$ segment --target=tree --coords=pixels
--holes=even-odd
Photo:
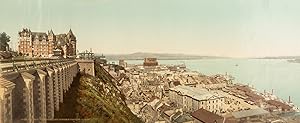
[[[8,43],[10,40],[10,36],[8,35],[4,32],[2,33],[0,33],[0,51],[7,51],[9,48],[9,44]]]

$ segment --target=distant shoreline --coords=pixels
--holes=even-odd
[[[203,58],[160,58],[154,57],[157,58],[159,60],[199,60],[214,59],[251,59],[266,60],[287,60],[289,62],[296,63],[300,63],[300,58],[299,61],[295,61],[295,59],[291,59],[277,58],[215,58],[211,57]],[[109,58],[109,57],[106,59],[112,61],[117,60],[144,60],[144,58]]]
[[[137,52],[139,53],[127,54],[119,54],[112,55],[114,54],[108,55],[106,55],[106,58],[109,60],[140,60],[144,60],[144,58],[156,58],[160,60],[190,60],[205,59],[209,59],[224,58],[228,58],[230,57],[213,56],[205,56],[193,55],[181,54],[177,54],[159,53],[149,53]],[[100,54],[95,54],[98,55]]]
[[[158,58],[158,60],[194,60],[209,59],[219,59],[217,58]],[[107,60],[122,60],[120,59],[125,60],[144,60],[144,58],[134,58],[136,59],[132,58],[128,58],[124,59],[120,58],[119,59],[115,58],[107,58]]]
[[[109,60],[144,60],[144,58],[151,57],[156,58],[159,60],[190,60],[209,59],[278,59],[287,60],[296,59],[300,59],[300,56],[283,56],[265,57],[236,57],[218,56],[214,56],[202,55],[204,56],[198,55],[180,54],[162,53],[152,53],[140,52],[136,52],[138,53],[126,54],[107,54],[106,57]],[[96,56],[101,56],[101,54],[97,54],[96,52]]]
[[[288,62],[293,63],[300,63],[300,59],[295,59],[291,60],[287,60]]]

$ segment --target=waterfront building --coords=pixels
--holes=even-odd
[[[197,110],[201,108],[205,109],[211,112],[219,114],[223,111],[224,111],[223,107],[225,99],[225,97],[223,96],[221,96],[216,93],[209,92],[208,90],[201,88],[192,87],[186,86],[182,86],[180,85],[169,89],[169,96],[171,101],[175,103],[180,107],[182,107],[184,111],[188,112],[192,112]]]
[[[279,113],[284,112],[288,112],[293,111],[293,107],[285,103],[281,102],[278,100],[268,100],[267,102],[269,105],[268,110],[272,112],[277,112]]]
[[[264,119],[262,118],[268,116],[270,113],[267,111],[261,108],[256,109],[244,110],[236,112],[232,112],[232,116],[240,123],[243,123],[247,121],[253,121],[264,122],[260,120]]]
[[[18,49],[19,54],[26,56],[35,57],[50,57],[54,55],[54,51],[58,49],[62,51],[61,53],[64,58],[77,56],[76,55],[76,42],[77,42],[76,38],[71,29],[70,29],[68,33],[55,35],[52,30],[48,31],[48,33],[44,32],[33,32],[29,29],[23,29],[23,30],[19,32],[19,36]]]
[[[158,65],[157,58],[145,58],[144,61],[143,65],[146,66],[157,66]]]
[[[121,59],[123,60],[119,60],[119,66],[121,66],[125,68],[127,67],[127,62],[124,61],[126,60]]]

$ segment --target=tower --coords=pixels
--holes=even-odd
[[[70,29],[67,35],[69,46],[70,49],[69,52],[70,50],[69,55],[71,56],[75,56],[76,54],[76,38],[71,29]]]
[[[55,44],[56,38],[56,37],[52,30],[52,28],[49,32],[48,30],[48,54],[50,55],[54,55],[54,51],[53,53],[55,47],[54,42]]]
[[[22,28],[24,29],[18,33],[19,35],[18,50],[18,51],[20,54],[28,56],[32,56],[32,39],[33,39],[31,30],[26,28]]]

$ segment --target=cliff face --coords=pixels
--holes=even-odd
[[[114,81],[115,81],[99,64],[95,63],[95,71],[96,75],[95,77],[87,75],[78,75],[78,82],[74,81],[73,87],[66,93],[65,98],[65,103],[61,106],[60,111],[56,113],[56,118],[73,118],[92,119],[87,122],[112,123],[139,123],[141,122],[130,110],[126,105],[124,95],[118,89]]]

